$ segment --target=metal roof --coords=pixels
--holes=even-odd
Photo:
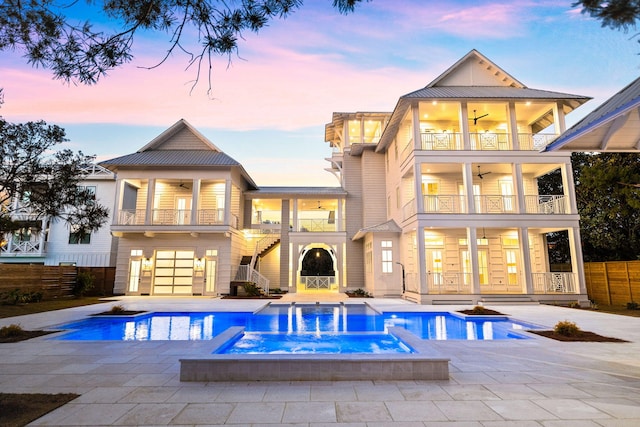
[[[347,192],[341,187],[285,187],[275,186],[273,187],[260,187],[259,189],[245,192],[245,196],[249,198],[265,198],[269,197],[280,198],[284,196],[313,196],[313,198],[343,197],[347,195]]]
[[[523,87],[524,88],[500,86],[439,86],[437,87],[425,87],[400,97],[403,98],[468,99],[495,99],[508,100],[512,99],[533,100],[574,100],[578,104],[572,107],[575,108],[591,98],[584,96]]]
[[[111,167],[132,166],[177,166],[181,167],[188,166],[240,166],[240,163],[235,160],[224,153],[207,150],[157,150],[151,151],[138,152],[131,154],[100,162],[99,165],[109,168]]]
[[[570,151],[629,151],[634,152],[640,150],[640,117],[638,113],[638,107],[640,107],[640,77],[629,84],[587,115],[546,147],[545,151],[565,150]]]
[[[361,229],[356,233],[352,239],[354,241],[362,238],[369,233],[390,233],[388,232],[397,233],[401,233],[402,230],[397,224],[394,220],[390,220],[383,223]]]

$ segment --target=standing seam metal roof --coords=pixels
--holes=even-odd
[[[224,153],[207,150],[155,150],[151,151],[138,152],[108,160],[98,163],[102,166],[240,166],[240,163]]]

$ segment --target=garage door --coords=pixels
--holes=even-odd
[[[156,259],[154,279],[154,294],[159,295],[178,294],[183,295],[187,294],[192,295],[192,288],[194,264],[194,251],[175,250],[177,251],[167,250],[156,251]]]

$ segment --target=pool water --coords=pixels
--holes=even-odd
[[[241,326],[249,333],[273,333],[273,339],[288,335],[312,335],[330,338],[334,334],[341,340],[353,334],[367,334],[376,333],[386,335],[388,328],[394,326],[402,327],[422,339],[437,340],[494,340],[527,338],[520,331],[539,327],[505,318],[496,319],[465,317],[443,312],[432,313],[418,312],[390,312],[378,313],[365,304],[306,304],[277,305],[273,304],[256,313],[244,312],[155,312],[137,316],[98,316],[55,327],[69,331],[54,338],[60,340],[210,340],[232,326]]]

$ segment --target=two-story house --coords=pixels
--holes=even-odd
[[[232,292],[231,282],[238,280],[252,281],[264,288],[279,288],[293,292],[341,292],[361,288],[376,296],[401,296],[423,303],[476,302],[503,299],[530,301],[586,301],[577,210],[573,189],[570,153],[540,151],[565,130],[565,115],[587,101],[588,97],[528,88],[474,49],[425,87],[401,97],[392,112],[335,113],[325,129],[325,138],[333,149],[328,170],[338,178],[340,187],[258,187],[242,167],[182,119],[136,153],[100,163],[117,174],[116,202],[112,233],[119,238],[115,293],[166,295],[217,295]],[[571,246],[571,271],[553,271],[549,263],[545,235],[550,232],[567,232]],[[558,169],[562,175],[562,193],[545,195],[538,190],[538,178]]]

